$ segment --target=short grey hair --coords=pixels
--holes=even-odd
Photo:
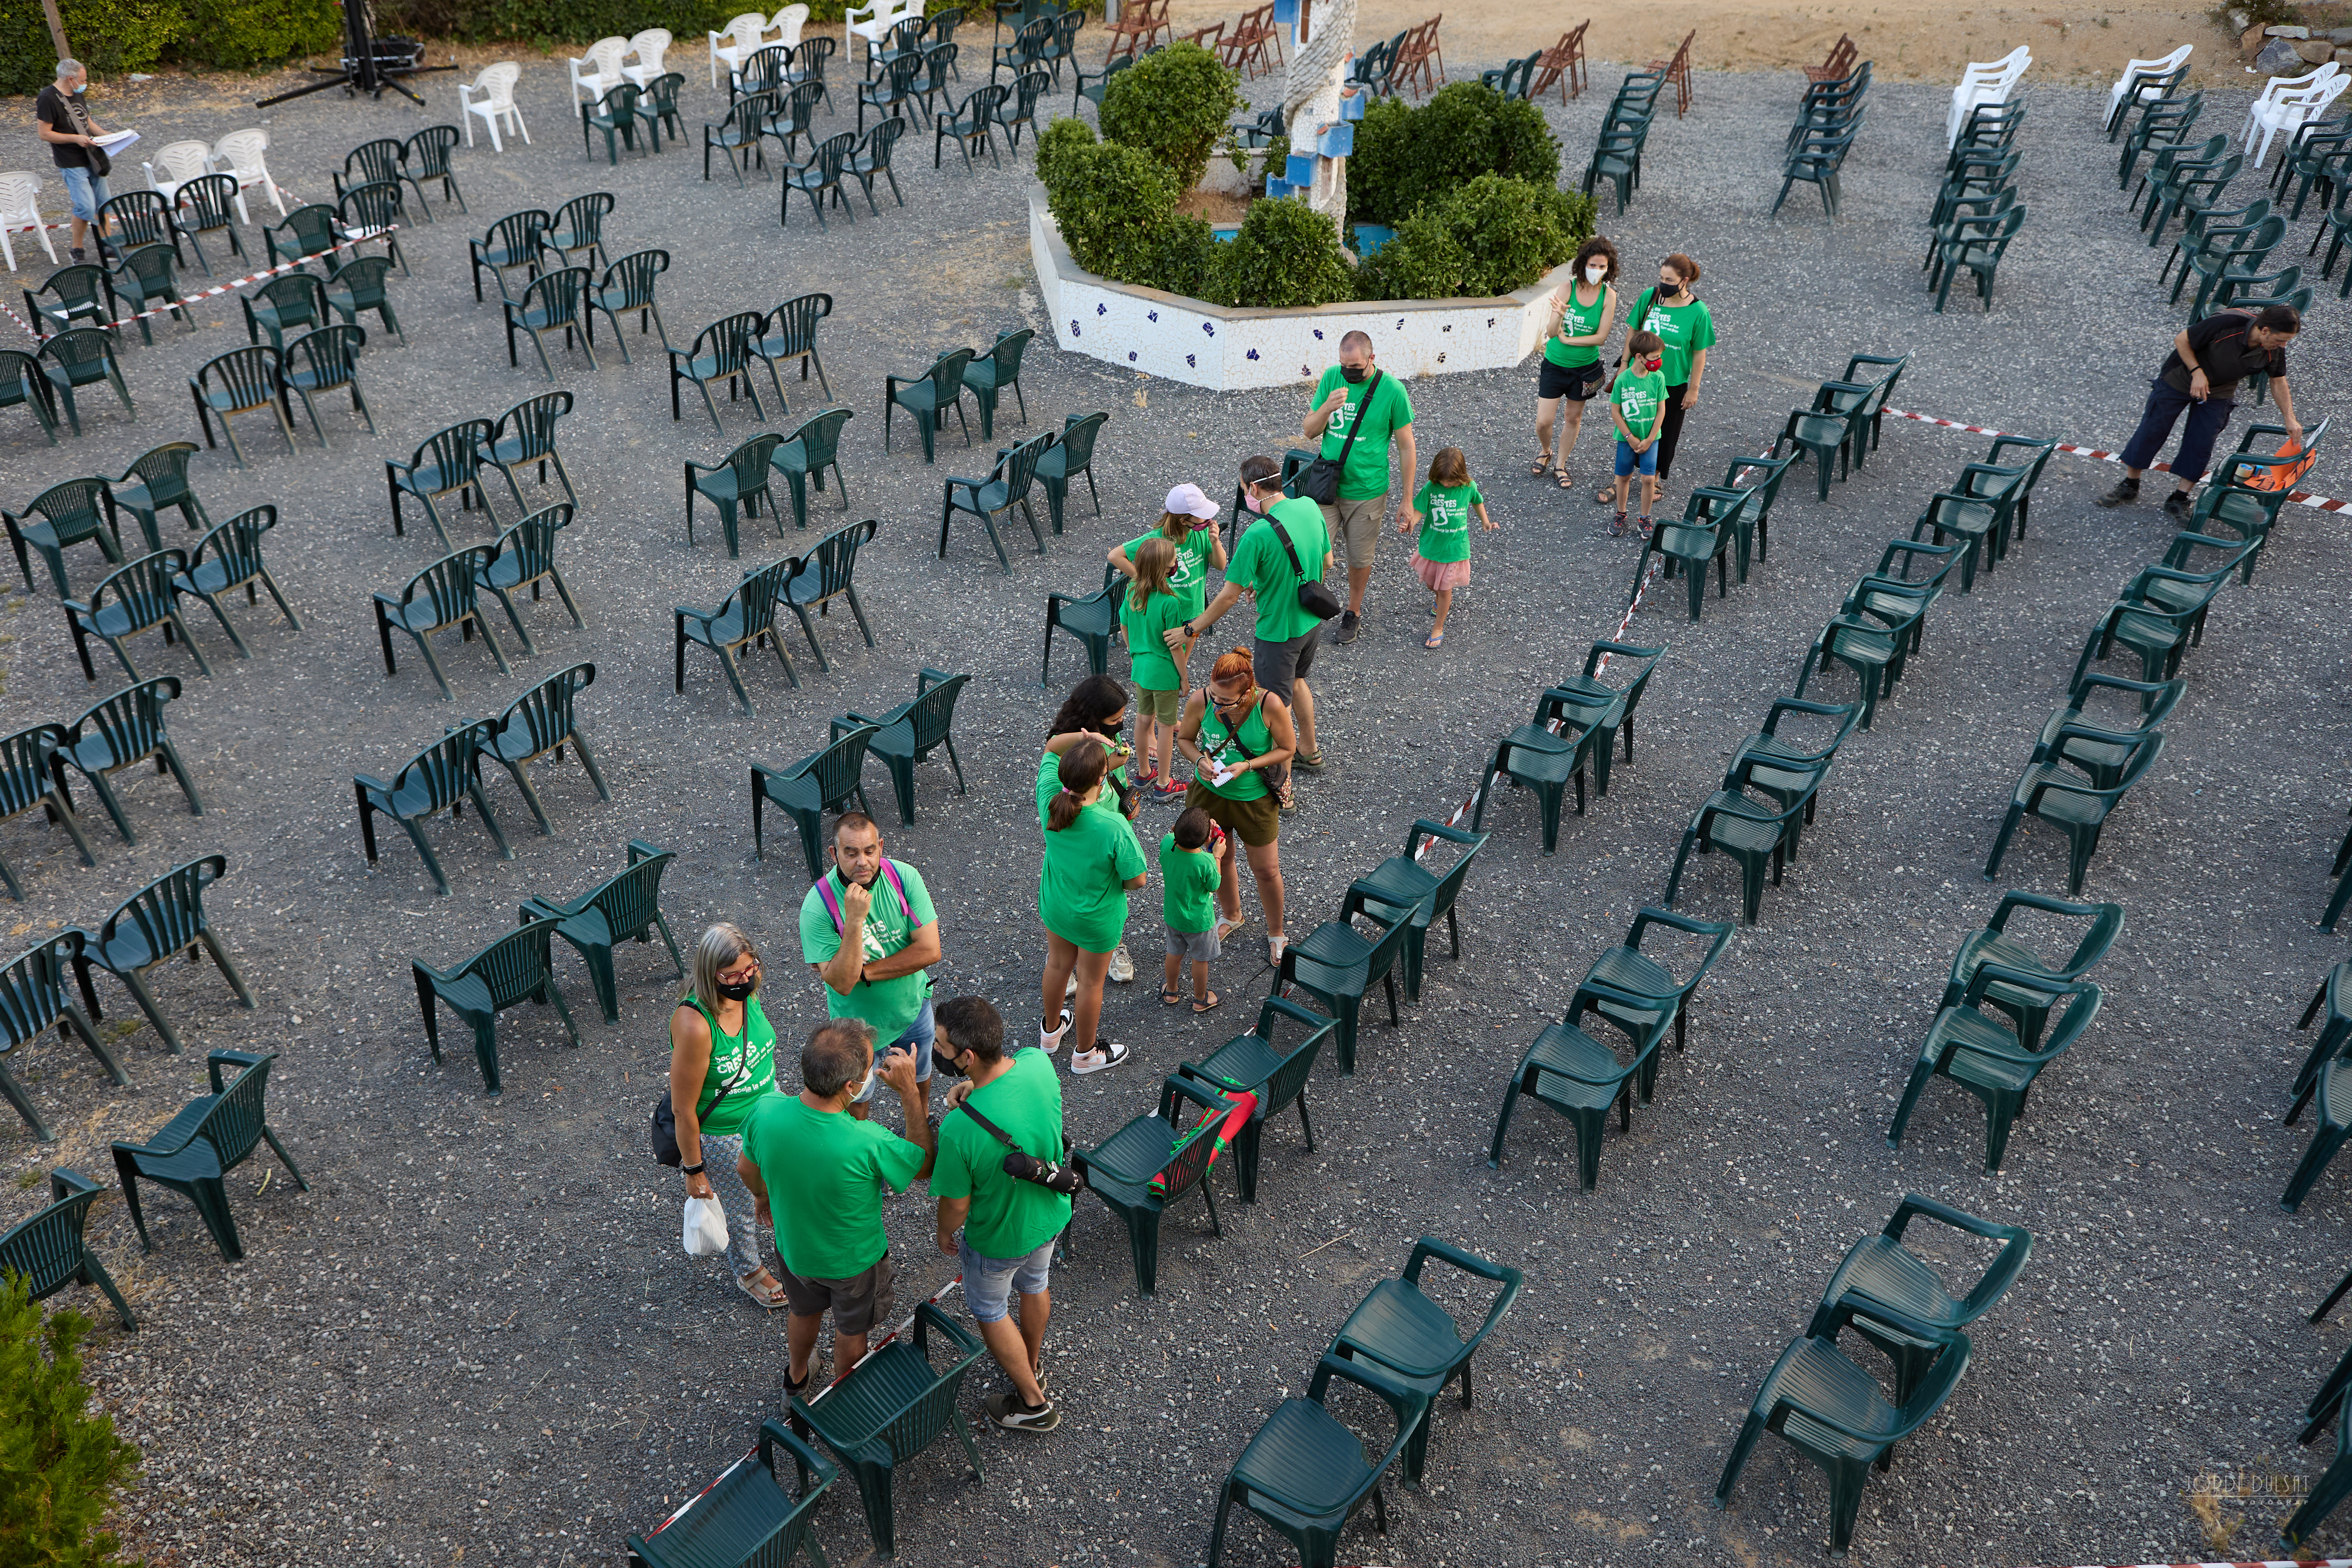
[[[724,1000],[719,992],[719,974],[747,956],[758,963],[757,949],[738,926],[729,922],[718,922],[706,929],[695,945],[692,971],[692,997],[704,1010],[715,1016]],[[753,995],[757,994],[759,981],[755,976]]]
[[[56,74],[58,79],[63,80],[84,73],[86,68],[82,63],[75,59],[68,58],[60,59],[57,64]]]
[[[869,1024],[851,1016],[828,1020],[812,1031],[801,1057],[804,1089],[820,1099],[832,1099],[864,1076],[873,1058],[876,1033]]]

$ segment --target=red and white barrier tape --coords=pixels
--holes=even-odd
[[[724,1469],[711,1482],[672,1512],[646,1534],[655,1536],[672,1525],[706,1496],[743,1466],[757,1461],[758,1448],[756,1444]],[[913,1322],[915,1312],[911,1312],[870,1346],[856,1365],[862,1365],[897,1339]],[[925,1300],[923,1304],[933,1305],[961,1285],[960,1272]],[[842,1380],[838,1378],[804,1402],[813,1405],[824,1399]]]
[[[30,232],[37,227],[47,231],[59,232],[69,230],[76,222],[85,222],[89,220],[70,219],[65,222],[34,225],[28,224],[8,229],[10,235]],[[278,184],[272,179],[268,182],[278,195],[297,207],[308,205],[289,189]],[[293,209],[281,207],[281,214]],[[247,187],[240,186],[240,195]]]
[[[1889,406],[1883,411],[1888,415],[1920,423],[1997,437],[2016,434],[1990,427],[1981,426]],[[2352,501],[2329,498],[2307,492],[2297,491],[2290,494],[2289,501],[2305,507],[2331,512],[2352,510]],[[2121,463],[2119,453],[2062,441],[2056,444],[2057,450],[2095,460]],[[2158,463],[2151,466],[2154,471],[2171,473],[2169,464]]]
[[[308,260],[350,249],[376,239],[388,240],[400,226],[394,225],[355,235],[351,238],[325,250],[184,296],[170,303],[105,323],[90,323],[97,330],[113,330],[186,306],[192,305],[274,276],[301,268]],[[44,336],[4,303],[0,303],[0,311],[38,340]]]

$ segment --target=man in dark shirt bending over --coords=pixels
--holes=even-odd
[[[2250,374],[2268,374],[2271,393],[2289,437],[2299,445],[2304,430],[2294,411],[2284,348],[2300,331],[2300,317],[2292,306],[2273,303],[2252,312],[2224,310],[2176,333],[2173,350],[2152,384],[2139,426],[2120,454],[2126,476],[2097,502],[2109,508],[2137,500],[2141,474],[2157,457],[2183,411],[2189,416],[2171,468],[2178,485],[2163,505],[2167,517],[2180,521],[2189,515],[2191,490],[2207,468],[2216,441],[2229,420],[2238,383]]]

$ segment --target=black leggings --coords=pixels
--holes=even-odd
[[[1658,445],[1657,478],[1662,487],[1669,476],[1684,421],[1683,400],[1688,390],[1686,384],[1667,387],[1663,416],[1663,427]]]

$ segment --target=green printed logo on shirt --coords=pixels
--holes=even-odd
[[[1628,427],[1637,438],[1648,438],[1654,431],[1663,408],[1666,389],[1665,379],[1661,372],[1639,375],[1625,374],[1620,375],[1612,395]]]

